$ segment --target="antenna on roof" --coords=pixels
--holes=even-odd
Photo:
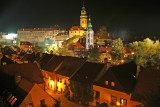
[[[84,0],[83,1],[83,8],[84,6]]]

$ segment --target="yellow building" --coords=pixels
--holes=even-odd
[[[69,38],[71,38],[75,36],[81,36],[86,35],[86,31],[88,27],[88,22],[87,15],[84,5],[83,6],[81,11],[80,22],[80,26],[72,26],[70,30],[69,31]]]
[[[69,38],[69,36],[67,32],[63,32],[58,34],[55,36],[55,44],[60,47],[61,47],[63,42]]]
[[[123,64],[124,65],[114,66],[110,67],[107,71],[98,81],[94,82],[93,89],[95,94],[94,97],[95,98],[92,104],[94,106],[100,104],[105,103],[110,107],[134,107],[132,106],[134,102],[131,102],[131,100],[132,92],[133,92],[136,81],[136,80],[131,73],[136,74],[136,64],[132,62],[131,63]]]
[[[54,106],[56,103],[55,99],[51,98],[53,97],[51,96],[47,93],[40,87],[36,84],[35,84],[28,94],[22,102],[19,107],[34,107],[32,106],[36,107],[40,107],[46,105],[44,106],[50,107],[54,107]]]
[[[85,9],[84,4],[81,11],[80,22],[80,26],[84,29],[86,30],[87,28],[87,21],[88,23],[87,18],[87,13]]]
[[[70,30],[69,31],[69,38],[71,38],[75,36],[82,36],[86,34],[85,32],[87,31],[83,31],[85,30],[80,26],[72,26]]]

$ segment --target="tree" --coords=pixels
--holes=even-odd
[[[32,50],[35,52],[44,52],[44,49],[41,47],[40,47],[38,42],[37,41],[34,45]]]
[[[73,56],[74,55],[73,51],[70,51],[66,48],[61,48],[58,52],[57,54],[63,56]]]
[[[52,46],[49,46],[48,50],[50,54],[57,54],[57,53],[59,49],[59,47],[54,45],[50,45]]]
[[[65,88],[64,95],[69,101],[70,99],[70,94],[69,87],[67,86]]]
[[[74,101],[78,103],[81,102],[81,104],[85,105],[89,105],[90,104],[88,103],[93,101],[93,96],[94,94],[93,89],[93,85],[89,84],[82,83],[75,81],[71,80],[70,84],[70,88],[73,93],[73,97]]]
[[[112,60],[115,61],[119,61],[123,59],[124,58],[123,47],[123,43],[121,39],[119,38],[115,40],[114,40],[111,47],[112,47],[111,56],[112,56]]]
[[[92,62],[99,62],[100,52],[99,54],[99,49],[97,45],[96,44],[94,48],[90,47],[89,52],[88,58],[87,61]]]
[[[19,48],[20,46],[20,42],[25,40],[21,39],[17,38],[17,39],[16,43]]]
[[[101,26],[99,30],[96,34],[97,37],[99,37],[104,34],[107,38],[108,37],[107,32],[107,28],[105,26]]]
[[[10,45],[10,43],[6,42],[0,42],[0,45]]]
[[[159,41],[157,41],[155,42],[148,38],[147,38],[142,41],[136,42],[138,41],[129,44],[129,48],[133,50],[135,53],[133,60],[134,59],[136,63],[136,64],[141,66],[144,67],[155,67],[158,62],[159,62],[160,58],[160,45]]]

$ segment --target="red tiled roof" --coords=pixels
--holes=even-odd
[[[20,29],[17,31],[48,31],[59,30],[59,28],[57,27],[53,28],[38,28],[26,29],[22,28],[24,29]]]
[[[74,45],[70,45],[68,48],[68,50],[73,50],[74,49]]]
[[[99,39],[107,39],[108,38],[108,34],[110,33],[102,33],[104,34],[100,35]]]
[[[62,64],[58,70],[57,69],[56,74],[59,74],[64,76],[69,77],[75,72],[85,63],[86,59],[87,58],[80,58],[68,56],[65,56],[63,60]]]
[[[124,54],[130,53],[132,52],[128,49],[130,48],[125,47],[124,46],[123,51]]]
[[[103,88],[108,88],[114,90],[120,91],[123,92],[128,93],[128,94],[132,92],[134,88],[136,80],[133,76],[134,75],[136,75],[137,65],[133,62],[129,62],[131,63],[126,63],[121,65],[115,66],[110,67],[106,73],[97,81],[94,84],[98,86],[105,87]],[[107,85],[106,86],[105,81],[111,82],[115,82],[115,86],[113,86],[115,87],[111,86],[111,84]]]
[[[32,63],[29,63],[25,64],[11,64],[3,66],[4,70],[4,72],[12,76],[14,76],[18,74],[20,74],[22,78],[24,78],[29,81],[33,83],[43,84],[44,82],[42,74],[40,70],[37,65],[38,64]]]
[[[61,64],[64,58],[64,56],[54,56],[43,68],[44,70],[52,72],[57,68],[57,66]]]
[[[74,49],[84,49],[86,47],[82,46],[79,42],[77,42],[74,47]]]
[[[107,47],[100,47],[99,50],[99,52],[106,52],[106,50],[109,54],[112,50],[112,48],[110,47],[105,48]]]
[[[22,41],[21,40],[20,45],[31,45],[33,44],[27,41]]]
[[[18,85],[18,86],[26,92],[29,93],[29,92],[32,88],[34,85],[35,84],[23,78],[22,79]]]
[[[82,30],[84,29],[80,26],[73,26],[72,25],[71,30]]]
[[[145,68],[147,69],[143,69],[139,74],[139,75],[136,86],[135,87],[134,91],[132,95],[132,98],[130,99],[137,101],[142,101],[143,97],[148,93],[151,91],[155,93],[152,94],[156,94],[158,90],[160,83],[160,70],[152,69]]]
[[[106,65],[104,64],[99,63],[85,62],[83,66],[71,77],[71,80],[77,81],[82,83],[91,84],[97,79],[98,75],[102,72],[104,72],[104,69]]]

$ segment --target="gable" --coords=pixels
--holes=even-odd
[[[47,93],[41,88],[36,84],[35,84],[28,94],[20,105],[19,107],[27,107],[29,103],[33,103],[34,107],[39,107],[40,105],[40,100],[45,99],[45,103],[47,106],[51,106],[55,104],[56,103],[54,99]]]

